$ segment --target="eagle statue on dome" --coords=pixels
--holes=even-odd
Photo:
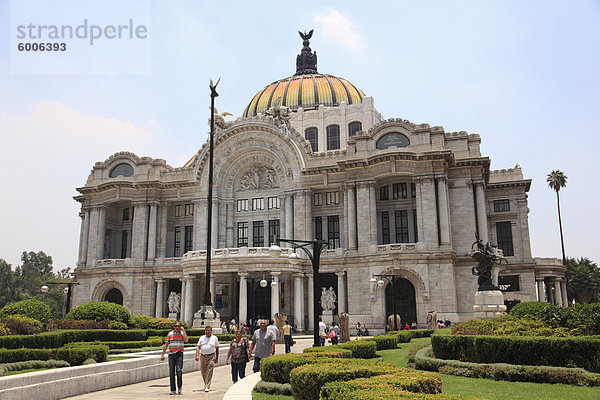
[[[316,52],[313,52],[309,46],[310,44],[309,40],[312,36],[314,30],[311,30],[307,33],[298,32],[300,36],[303,40],[303,47],[300,54],[297,57],[296,67],[296,71],[295,75],[312,74],[317,74],[317,57]]]

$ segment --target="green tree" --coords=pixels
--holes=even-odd
[[[11,265],[1,258],[0,261],[0,308],[7,304],[18,300],[16,296],[15,277],[15,272],[12,270]]]
[[[547,176],[547,182],[550,188],[556,191],[557,201],[558,217],[561,242],[563,265],[566,265],[566,259],[564,247],[564,241],[563,236],[561,216],[560,207],[560,200],[559,193],[560,189],[566,187],[567,177],[564,173],[559,170],[554,170],[549,174]]]
[[[573,258],[569,258],[566,263],[567,289],[569,299],[573,299],[579,303],[588,303],[600,301],[600,270],[594,262],[587,258],[582,258],[578,259]]]

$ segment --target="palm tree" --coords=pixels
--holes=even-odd
[[[561,188],[566,187],[567,177],[564,173],[559,170],[554,170],[549,174],[547,176],[547,182],[550,188],[556,191],[558,214],[559,226],[561,241],[562,256],[563,260],[563,265],[566,265],[566,260],[564,246],[561,217],[560,208],[560,203],[559,192]]]

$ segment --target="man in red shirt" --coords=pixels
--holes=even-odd
[[[165,353],[168,346],[169,350],[169,358],[168,362],[169,366],[171,396],[176,394],[175,375],[177,378],[177,388],[180,395],[182,391],[182,371],[183,365],[184,343],[188,343],[188,337],[180,322],[176,322],[173,331],[169,332],[165,340],[161,357],[162,362],[165,358]]]

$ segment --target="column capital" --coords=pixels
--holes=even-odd
[[[134,200],[131,202],[134,207],[145,206],[149,205],[147,200]]]
[[[247,272],[238,272],[238,274],[239,276],[244,278],[248,278],[249,273]]]
[[[334,273],[339,277],[344,277],[345,275],[345,271],[338,271]]]
[[[342,187],[343,190],[347,190],[352,189],[356,187],[356,182],[347,182],[343,184]]]
[[[162,203],[158,200],[149,200],[147,203],[148,205],[153,206],[158,206]]]
[[[156,279],[154,280],[156,284],[157,283],[165,283],[166,281],[166,279],[160,278],[161,279]]]
[[[438,181],[438,183],[447,182],[448,180],[447,176],[445,175],[440,175],[435,177]]]
[[[270,274],[271,276],[275,277],[281,275],[281,271],[271,271]]]
[[[101,210],[106,208],[108,206],[104,203],[97,203],[99,204],[94,204],[87,206],[88,210]]]
[[[432,175],[422,175],[420,176],[416,176],[412,179],[417,183],[433,183],[435,177]]]
[[[482,186],[480,187],[485,188],[485,182],[482,180],[473,180],[473,184],[477,186]]]
[[[305,273],[306,277],[311,279],[315,276],[314,275],[313,273],[306,273],[306,275]]]
[[[356,187],[361,188],[375,186],[376,182],[373,180],[369,180],[365,181],[359,181],[355,183]]]
[[[298,273],[293,273],[292,276],[296,278],[304,278],[304,273],[300,272],[296,272]]]

